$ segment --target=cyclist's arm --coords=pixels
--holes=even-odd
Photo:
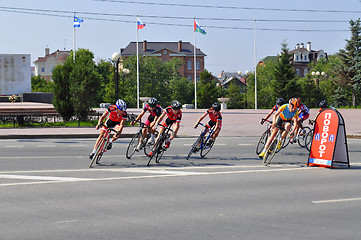
[[[174,139],[177,134],[178,131],[180,126],[180,121],[176,121],[174,124],[174,129],[171,137],[170,138],[171,140]]]
[[[155,122],[156,124],[157,120],[159,122],[162,121],[163,117],[161,117],[161,114],[160,116],[156,116],[153,122],[151,123],[150,124],[151,129],[153,126],[156,126]],[[158,120],[159,118],[159,121]]]
[[[272,128],[273,127],[275,127],[276,121],[276,120],[279,115],[283,110],[284,109],[279,108],[273,116]]]
[[[154,122],[153,128],[155,128],[152,130],[156,130],[155,129],[159,123],[164,117],[166,113],[164,112],[162,112],[162,113],[158,118],[156,121],[152,121]]]
[[[195,129],[199,123],[207,116],[207,112],[205,112],[198,120],[194,126]]]
[[[109,113],[106,111],[105,111],[98,121],[98,125],[97,123],[96,128],[98,131],[99,127],[107,117]]]
[[[291,132],[290,133],[291,136],[293,136],[295,131],[297,127],[296,128],[297,124],[298,116],[294,116],[296,117],[293,117],[293,126],[295,127],[293,127]]]
[[[267,120],[272,114],[275,110],[271,109],[269,113],[268,113],[264,119],[265,120]],[[260,122],[263,124],[264,121]]]
[[[135,120],[131,122],[132,127],[135,123],[136,122],[138,121],[144,116],[145,112],[143,109],[142,111]]]

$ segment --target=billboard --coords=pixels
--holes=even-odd
[[[0,54],[0,95],[7,95],[18,94],[26,92],[31,92],[31,63],[30,54]]]

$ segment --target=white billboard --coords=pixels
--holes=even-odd
[[[7,95],[18,94],[26,92],[31,92],[31,68],[30,64],[31,64],[30,54],[0,54],[0,95]]]

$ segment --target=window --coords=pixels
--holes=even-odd
[[[308,73],[308,68],[304,68],[304,75],[305,77]]]
[[[42,67],[41,70],[42,73],[46,72],[45,71],[45,67]]]
[[[296,56],[296,61],[300,60],[299,59],[299,56],[297,54]]]
[[[187,76],[188,80],[190,80],[191,82],[192,78],[191,75],[189,75]]]
[[[192,61],[187,61],[187,68],[188,70],[192,70]]]
[[[300,69],[297,68],[296,71],[296,75],[299,76],[300,76]]]
[[[200,68],[200,66],[199,61],[196,61],[196,70],[199,70]]]
[[[199,81],[200,79],[200,77],[198,76],[196,76],[196,81]]]

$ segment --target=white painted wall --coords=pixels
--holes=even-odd
[[[18,94],[26,92],[31,92],[31,61],[30,54],[0,54],[0,95],[7,95]]]

